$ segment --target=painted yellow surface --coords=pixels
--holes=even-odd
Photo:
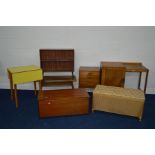
[[[16,73],[23,72],[37,70],[41,68],[39,67],[34,65],[31,65],[27,66],[23,66],[13,67],[9,67],[8,70],[10,73]]]
[[[8,68],[8,70],[11,74],[12,76],[12,80],[13,84],[19,84],[29,82],[40,80],[44,79],[43,78],[42,74],[42,70],[41,68],[37,66],[32,65],[30,66],[24,66],[14,67]]]

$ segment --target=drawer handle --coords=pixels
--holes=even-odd
[[[51,103],[49,100],[48,104],[50,105]]]

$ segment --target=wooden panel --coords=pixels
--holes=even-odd
[[[88,112],[89,107],[88,96],[87,92],[83,89],[75,89],[71,90],[71,89],[69,90],[55,90],[43,91],[43,93],[39,94],[39,111],[40,117],[60,116],[71,115],[87,114]]]
[[[65,71],[72,71],[70,72],[74,71],[74,50],[72,49],[41,49],[40,52],[40,58],[41,68],[42,68],[44,72],[48,72],[52,71],[56,72]]]
[[[64,60],[73,60],[74,56],[74,49],[41,49],[40,52],[40,56],[41,60],[44,60],[42,61],[47,60],[51,61]]]
[[[44,76],[44,78],[42,82],[43,85],[46,86],[57,86],[66,85],[70,85],[74,82],[76,81],[76,77],[74,76]]]
[[[79,87],[82,88],[95,88],[97,84],[101,83],[100,82],[100,69],[97,67],[80,67],[79,74]]]
[[[101,67],[105,67],[108,68],[106,67],[115,68],[124,68],[124,65],[120,62],[109,62],[103,61],[105,62],[101,62]]]
[[[72,61],[41,61],[41,68],[43,68],[43,71],[46,72],[51,72],[51,71],[56,72],[60,72],[63,71],[61,72],[73,71],[74,69],[73,70],[74,64],[74,62]]]
[[[101,83],[103,85],[111,86],[124,87],[125,75],[125,70],[124,70],[117,68],[113,69],[109,68],[102,68],[102,72]]]
[[[126,72],[147,72],[148,70],[149,69],[144,66],[143,65],[142,63],[138,62],[122,62],[122,63],[125,67],[126,68]]]
[[[122,63],[118,62],[101,62],[101,84],[104,85],[111,86],[124,87],[125,75],[125,67]]]
[[[48,101],[44,100],[46,101],[40,101],[39,105],[39,109],[40,117],[46,117],[55,116],[59,116],[72,115],[87,114],[88,112],[88,98],[69,98],[71,99],[65,98],[67,99],[52,100]]]
[[[50,100],[55,99],[64,98],[68,97],[66,98],[79,97],[87,97],[89,96],[87,92],[86,93],[85,89],[80,88],[78,89],[70,89],[54,90],[49,90],[41,91],[43,92],[39,94],[38,98],[39,100],[43,100],[47,99]]]

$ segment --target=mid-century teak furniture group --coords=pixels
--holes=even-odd
[[[107,62],[105,61],[100,63],[100,67],[86,67],[84,66],[79,68],[79,87],[82,88],[95,88],[96,86],[96,84],[100,84],[108,86],[111,86],[124,87],[125,79],[125,73],[128,72],[135,72],[139,73],[138,89],[140,89],[141,83],[142,73],[146,73],[145,80],[144,88],[144,92],[146,92],[147,84],[149,69],[144,66],[143,65],[142,63],[132,62]]]
[[[8,75],[10,82],[11,97],[13,100],[13,85],[15,90],[15,95],[16,107],[18,107],[17,88],[17,84],[34,81],[35,94],[36,92],[36,81],[39,81],[39,93],[38,97],[39,113],[40,117],[59,116],[69,115],[86,114],[88,113],[89,106],[88,101],[89,96],[85,88],[96,88],[93,92],[93,110],[97,110],[110,112],[132,116],[138,117],[140,120],[142,117],[145,97],[144,96],[144,92],[146,92],[147,83],[148,75],[149,70],[140,63],[122,62],[100,62],[100,67],[81,66],[79,69],[79,88],[74,90],[74,84],[73,84],[76,80],[74,73],[74,49],[40,49],[40,67],[34,66],[35,65],[29,66],[14,67],[8,68]],[[139,76],[138,89],[132,89],[124,88],[125,76],[125,72],[138,72]],[[55,85],[69,85],[72,89],[56,90],[42,90],[42,87],[49,86],[53,86]],[[140,90],[141,81],[142,74],[144,71],[146,75],[144,87],[144,91]]]

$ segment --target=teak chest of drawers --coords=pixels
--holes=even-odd
[[[89,98],[88,93],[84,90],[86,89],[66,89],[62,90],[46,90],[39,94],[39,114],[41,118],[46,117],[57,116],[74,115],[87,114],[89,109],[89,104],[88,100]]]
[[[80,67],[79,72],[79,87],[82,88],[95,88],[96,86],[96,85],[100,83],[100,68],[98,67]]]

